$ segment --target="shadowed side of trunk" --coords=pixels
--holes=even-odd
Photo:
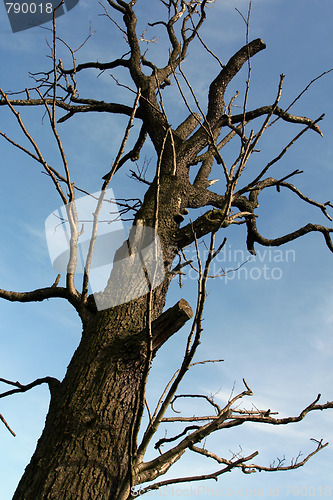
[[[142,336],[133,336],[133,332],[139,332],[143,325],[145,298],[97,314],[83,332],[82,340],[68,368],[67,374],[56,393],[52,395],[50,407],[44,430],[31,461],[26,469],[12,500],[63,499],[81,499],[116,498],[123,479],[128,471],[129,461],[129,449],[134,418],[136,418],[142,378],[145,370],[147,345]]]

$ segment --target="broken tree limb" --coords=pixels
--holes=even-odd
[[[182,328],[187,321],[192,318],[193,314],[192,309],[186,300],[180,299],[174,306],[168,309],[160,315],[157,319],[152,322],[152,343],[153,353],[155,354],[160,347],[175,333]]]

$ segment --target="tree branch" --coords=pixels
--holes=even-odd
[[[165,413],[171,402],[180,383],[190,366],[199,344],[202,330],[202,317],[206,296],[206,285],[209,274],[209,270],[212,260],[221,249],[224,243],[220,246],[218,250],[214,251],[215,234],[212,234],[208,256],[203,270],[202,267],[198,247],[196,245],[199,268],[198,285],[198,293],[197,304],[191,330],[188,336],[184,357],[180,368],[167,386],[163,394],[165,397],[164,402],[160,399],[150,422],[145,432],[137,453],[137,463],[141,464],[145,452],[149,443],[156,432]],[[174,454],[169,456],[168,464],[175,459],[178,460],[183,453],[185,448],[179,447]]]
[[[157,319],[152,322],[152,346],[154,355],[160,347],[176,332],[180,330],[188,320],[192,318],[193,312],[186,300],[182,299],[172,307],[163,312]]]
[[[17,393],[21,393],[26,392],[35,387],[42,384],[47,383],[52,394],[60,385],[60,381],[53,377],[45,377],[43,378],[37,379],[29,384],[23,385],[17,381],[18,382],[13,382],[3,378],[0,378],[0,382],[10,385],[15,387],[15,389],[10,390],[0,394],[0,399]]]
[[[59,119],[57,123],[62,123],[72,116],[77,113],[92,112],[105,112],[117,114],[122,114],[127,116],[131,116],[132,108],[123,104],[113,103],[107,103],[103,101],[99,101],[92,99],[79,99],[75,98],[71,101],[83,104],[81,105],[77,104],[77,105],[68,103],[58,99],[55,102],[56,106],[69,112],[68,114]],[[52,105],[54,99],[50,98],[43,99],[7,99],[12,106],[45,106],[45,104]],[[0,106],[7,104],[5,100],[1,98],[0,102]],[[136,118],[141,118],[139,109],[136,114]]]
[[[113,69],[119,67],[124,67],[128,68],[130,61],[122,58],[120,58],[113,61],[105,63],[97,62],[99,61],[93,62],[89,62],[78,64],[75,68],[67,69],[61,68],[61,74],[71,74],[79,72],[85,69],[97,69],[101,71],[104,71],[108,69]]]
[[[281,187],[284,187],[295,193],[298,197],[304,201],[309,204],[317,207],[321,210],[325,217],[332,221],[332,217],[327,213],[327,207],[333,208],[332,202],[328,201],[324,203],[320,203],[313,200],[305,195],[297,188],[292,184],[285,182],[286,179],[292,176],[303,173],[302,171],[296,170],[279,180],[271,177],[259,182],[253,187],[250,190],[250,198],[253,203],[254,200],[257,205],[257,199],[259,195],[262,190],[268,187],[276,187],[279,192]],[[243,189],[240,191],[243,192]]]
[[[272,114],[278,116],[284,120],[288,122],[293,123],[305,124],[311,129],[315,131],[320,135],[323,136],[323,134],[320,129],[316,124],[318,121],[322,120],[325,115],[326,114],[322,114],[317,120],[313,120],[303,116],[299,116],[293,115],[276,106],[264,106],[255,109],[251,111],[247,111],[244,116],[244,114],[233,115],[231,116],[223,115],[219,124],[223,126],[230,124],[240,123],[244,118],[248,122],[254,119],[264,115],[268,115]]]
[[[297,469],[301,467],[313,456],[328,445],[328,443],[322,444],[322,440],[320,440],[316,449],[312,452],[307,455],[304,459],[300,461],[298,460],[301,454],[299,454],[297,458],[292,460],[290,465],[285,466],[281,465],[285,462],[285,459],[278,459],[276,466],[274,461],[270,467],[261,466],[256,464],[247,464],[245,460],[234,466],[240,468],[244,474],[249,474],[262,471],[268,472],[287,471]],[[233,464],[232,460],[228,460],[220,457],[215,454],[210,452],[206,449],[197,447],[193,445],[190,448],[191,450],[208,458],[212,458],[219,463],[229,465]]]
[[[184,248],[192,243],[197,238],[199,239],[206,235],[215,231],[220,228],[224,228],[229,226],[232,222],[229,218],[225,216],[225,208],[215,209],[207,211],[206,213],[199,217],[192,223],[190,223],[183,227],[179,230],[176,239],[176,244],[179,249]]]
[[[2,97],[4,102],[8,107],[16,119],[22,132],[28,140],[35,151],[35,154],[29,152],[23,148],[19,146],[21,150],[28,152],[28,154],[34,158],[36,158],[38,162],[42,164],[45,170],[50,176],[54,184],[56,189],[65,205],[67,203],[67,199],[60,185],[56,175],[54,173],[49,167],[48,163],[45,160],[36,142],[31,135],[25,126],[23,122],[20,114],[15,108],[4,91],[0,88],[0,93]],[[5,134],[0,134],[3,136],[8,140]],[[14,141],[9,140],[13,145]],[[53,101],[50,103],[53,104]]]
[[[0,297],[11,302],[20,302],[24,303],[29,302],[39,302],[53,298],[62,298],[67,299],[70,304],[75,308],[83,322],[84,322],[88,319],[92,312],[88,306],[88,305],[82,303],[81,298],[82,297],[71,294],[67,288],[57,286],[60,276],[59,274],[55,282],[51,287],[47,287],[27,292],[17,292],[0,289]]]
[[[241,468],[243,472],[247,474],[258,471],[264,471],[269,472],[291,470],[299,468],[307,462],[312,456],[325,447],[328,443],[323,444],[321,439],[320,441],[315,440],[318,444],[317,448],[306,456],[302,461],[298,461],[299,456],[288,466],[282,465],[283,461],[280,460],[277,465],[273,464],[268,467],[261,466],[256,464],[245,464],[259,453],[257,452],[245,458],[242,457],[234,460],[237,454],[230,460],[218,457],[217,455],[195,446],[196,442],[200,441],[216,430],[228,428],[240,425],[246,422],[252,422],[265,423],[275,425],[284,425],[303,420],[308,413],[312,411],[333,408],[333,402],[328,402],[325,404],[318,404],[320,397],[320,393],[315,400],[304,409],[296,417],[276,418],[271,416],[272,414],[269,410],[265,412],[261,411],[252,412],[233,410],[232,405],[238,400],[247,395],[251,396],[253,393],[244,380],[246,390],[229,400],[227,404],[213,420],[202,426],[192,426],[185,428],[183,432],[171,438],[163,438],[157,443],[155,447],[159,446],[166,442],[170,442],[175,440],[182,436],[189,430],[196,429],[173,448],[167,451],[149,462],[140,464],[138,468],[139,475],[137,484],[147,481],[153,480],[167,470],[174,462],[180,458],[185,450],[189,449],[226,465],[226,468],[214,473],[184,478],[178,478],[169,482],[161,482],[146,487],[145,491],[176,482],[183,482],[201,479],[206,479],[215,478],[219,475],[230,470],[235,467]]]
[[[3,415],[0,414],[0,420],[3,422],[5,426],[14,437],[16,437],[16,434],[15,433],[10,427],[3,416]]]
[[[140,494],[142,495],[148,491],[155,490],[167,485],[187,482],[191,482],[204,480],[213,479],[217,480],[219,476],[227,472],[229,472],[240,464],[252,459],[259,453],[255,452],[250,455],[246,457],[241,458],[232,462],[224,468],[209,474],[204,474],[196,476],[191,476],[176,478],[155,483],[142,489],[139,489]]]
[[[323,234],[327,246],[333,253],[333,244],[330,235],[333,231],[333,228],[328,228],[318,224],[314,224],[310,223],[292,232],[280,237],[273,239],[268,239],[263,237],[258,231],[256,225],[256,221],[254,217],[247,217],[247,227],[248,231],[247,240],[247,247],[249,252],[255,255],[254,243],[256,242],[264,246],[280,246],[286,243],[294,240],[302,236],[311,232],[319,232]]]
[[[138,138],[134,146],[131,151],[130,151],[119,160],[116,170],[117,172],[129,159],[133,162],[138,160],[139,159],[141,150],[146,140],[147,136],[147,132],[145,126],[146,125],[142,125]],[[106,180],[109,174],[106,174],[102,179]]]
[[[257,179],[261,177],[267,170],[271,166],[283,156],[286,152],[308,129],[312,129],[320,135],[323,136],[322,132],[317,123],[323,119],[326,114],[323,114],[315,120],[302,116],[293,115],[285,111],[274,104],[270,106],[264,106],[251,111],[236,115],[222,115],[217,122],[215,129],[215,133],[224,127],[228,127],[232,129],[233,134],[228,136],[215,147],[219,150],[236,134],[242,136],[241,128],[244,124],[264,115],[270,116],[275,115],[287,122],[307,125],[284,149],[277,157],[268,164]],[[197,163],[195,156],[206,147],[209,142],[209,135],[203,125],[199,130],[192,135],[187,141],[187,148],[194,154],[192,162]],[[260,138],[260,133],[254,137],[254,144],[258,143],[258,138]],[[207,153],[203,153],[200,158],[206,158]],[[234,124],[240,124],[240,127],[234,127]],[[254,146],[250,148],[252,152]]]
[[[217,120],[220,118],[224,111],[225,105],[224,96],[227,86],[240,70],[246,61],[267,47],[261,39],[256,39],[241,48],[228,62],[225,67],[221,70],[219,74],[211,84],[209,89],[208,104],[208,110],[206,118],[207,122],[212,126],[214,126]]]
[[[0,289],[0,298],[13,302],[40,302],[47,299],[52,298],[67,298],[68,292],[66,288],[53,285],[52,286],[27,292],[21,292],[9,291]]]

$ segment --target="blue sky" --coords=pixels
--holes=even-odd
[[[184,381],[182,392],[215,393],[220,404],[228,399],[232,391],[242,391],[243,376],[255,394],[243,403],[243,407],[271,408],[284,416],[297,414],[321,392],[323,401],[332,400],[333,312],[332,257],[320,234],[311,234],[278,250],[259,248],[257,260],[242,267],[240,271],[209,282],[202,343],[197,359],[224,358],[220,365],[196,366]],[[305,454],[313,449],[310,437],[332,442],[300,470],[285,473],[244,475],[236,471],[213,482],[175,487],[174,496],[191,495],[202,498],[264,496],[310,496],[319,497],[333,491],[331,468],[333,457],[333,410],[309,415],[302,423],[280,428],[253,425],[215,435],[206,442],[208,448],[227,457],[241,446],[245,454],[259,450],[258,464],[266,465],[285,454],[287,463],[301,451]],[[315,3],[308,0],[253,0],[250,39],[262,37],[268,48],[253,59],[249,107],[271,104],[275,99],[280,73],[286,74],[280,106],[285,108],[312,79],[333,66],[332,20],[333,8],[330,0]],[[38,165],[2,141],[0,145],[1,171],[1,191],[0,288],[22,291],[50,285],[56,277],[49,260],[44,232],[44,221],[60,204],[59,198]],[[27,383],[39,377],[50,375],[61,379],[80,337],[80,322],[69,304],[57,299],[39,304],[14,304],[0,301],[0,377]],[[305,172],[293,181],[304,193],[320,202],[332,201],[333,169],[333,111],[331,95],[333,72],[314,84],[293,109],[293,113],[316,118],[323,112],[327,114],[321,125],[324,137],[308,132],[272,171],[273,176],[282,177],[297,168]],[[74,176],[79,184],[93,192],[101,187],[101,178],[110,168],[127,120],[97,114],[71,119],[59,127]],[[48,405],[48,390],[42,386],[27,393],[0,400],[0,412],[18,435],[15,439],[0,425],[0,470],[1,500],[9,500],[40,435]],[[48,63],[47,32],[40,27],[12,35],[2,3],[0,9],[0,86],[6,91],[29,87],[27,72],[43,70]],[[58,20],[58,33],[75,47],[88,35],[90,22],[95,34],[78,54],[78,61],[93,60],[107,61],[119,56],[119,35],[109,20],[97,15],[103,12],[97,1],[80,0],[79,5]],[[287,193],[263,195],[258,211],[260,228],[266,237],[278,236],[309,222],[328,223],[321,213]],[[245,42],[244,24],[235,7],[246,13],[247,0],[217,0],[201,33],[208,45],[225,61]],[[152,405],[181,359],[186,335],[186,328],[171,339],[154,361],[149,396]],[[204,108],[207,86],[217,73],[218,65],[195,45],[183,66]],[[262,153],[249,166],[248,176],[274,157],[299,129],[295,126],[278,124],[268,131],[261,144]],[[80,82],[81,96],[132,102],[132,96],[115,86],[108,72],[96,79],[95,72],[89,72]],[[243,227],[235,227],[220,236],[228,236],[227,246],[215,267],[234,268],[246,258]],[[22,114],[50,161],[59,162],[47,127],[36,110],[22,110]],[[181,460],[167,477],[218,469],[207,460],[202,463],[193,454]],[[172,125],[176,126],[187,114],[174,87],[167,90],[165,101]],[[181,290],[173,283],[168,299],[169,306],[183,297],[195,306],[195,281],[188,276]],[[114,194],[137,196],[140,188],[127,176],[128,166],[115,177]],[[13,119],[5,108],[0,109],[0,129],[17,139],[22,138]],[[157,1],[138,0],[138,13],[153,17]],[[228,95],[243,90],[246,73],[242,72],[232,85]],[[150,48],[157,58],[164,44],[161,31],[159,43]],[[153,152],[148,149],[146,154],[154,166]],[[184,412],[194,413],[194,409],[184,406]],[[222,178],[217,169],[212,178]],[[146,19],[138,26],[145,30]],[[155,497],[163,496],[163,489]]]

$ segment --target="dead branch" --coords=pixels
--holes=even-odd
[[[331,409],[333,408],[333,401],[330,401],[324,404],[317,404],[321,396],[320,393],[313,402],[300,412],[300,414],[294,417],[276,418],[271,416],[271,414],[245,415],[241,415],[231,418],[230,422],[228,422],[222,427],[233,427],[241,424],[245,422],[251,422],[266,423],[274,425],[284,425],[295,422],[299,422],[304,419],[306,415],[310,412],[318,410]]]
[[[27,292],[17,292],[0,289],[0,297],[11,302],[20,302],[24,303],[31,302],[39,302],[53,298],[62,298],[67,299],[70,304],[75,308],[84,323],[89,317],[91,313],[90,308],[86,305],[82,303],[80,298],[70,293],[67,287],[66,288],[57,286],[58,276],[52,287],[47,287]]]
[[[121,58],[110,62],[102,63],[98,61],[94,62],[88,62],[76,65],[75,67],[68,69],[61,68],[61,72],[64,74],[70,74],[77,73],[86,69],[97,69],[103,71],[110,69],[114,69],[118,67],[124,67],[129,68],[129,60]]]
[[[27,292],[19,292],[11,291],[0,289],[0,297],[8,301],[15,302],[38,302],[52,298],[67,298],[68,292],[66,288],[60,287],[54,284],[50,287],[47,287]]]
[[[323,136],[323,135],[320,129],[315,123],[320,120],[325,116],[324,114],[316,121],[303,116],[299,116],[293,115],[276,106],[264,106],[251,111],[247,111],[245,114],[246,121],[251,121],[254,119],[264,115],[277,115],[285,121],[292,123],[296,123],[308,125],[308,127],[315,131],[320,135]],[[244,117],[245,116],[240,114],[229,117],[225,115],[221,118],[220,125],[224,126],[241,122]]]
[[[141,90],[139,89],[135,100],[130,118],[124,133],[124,135],[116,158],[109,173],[105,176],[101,191],[93,217],[93,225],[91,239],[90,237],[89,247],[85,264],[85,268],[83,280],[81,297],[83,302],[87,302],[89,276],[95,242],[96,242],[98,223],[98,219],[102,206],[106,192],[107,187],[111,181],[113,176],[119,167],[119,163],[123,154],[133,123],[134,118],[138,105],[141,93]]]
[[[5,426],[11,434],[15,437],[16,437],[16,436],[15,432],[11,429],[9,425],[6,421],[2,414],[0,414],[0,419],[4,424]]]
[[[240,463],[248,461],[255,457],[259,452],[255,452],[247,457],[241,458],[232,462],[224,468],[214,472],[210,474],[204,474],[196,476],[190,476],[172,479],[159,482],[146,487],[139,490],[141,495],[149,491],[158,489],[166,485],[190,482],[212,479],[217,480],[219,476],[227,472],[230,472],[233,468],[237,467]]]
[[[159,407],[159,403],[145,432],[141,443],[137,452],[137,462],[140,463],[149,443],[156,432],[163,417],[173,398],[180,383],[190,366],[197,348],[200,342],[200,338],[202,330],[201,324],[203,311],[206,298],[206,283],[208,278],[210,265],[213,259],[214,251],[215,234],[212,234],[210,247],[204,270],[202,270],[200,256],[198,252],[199,273],[198,282],[198,294],[197,305],[193,321],[191,330],[188,337],[184,358],[180,368],[169,388],[164,400]],[[170,459],[172,461],[177,457],[181,456],[185,448],[180,447],[173,455]]]
[[[64,204],[67,204],[67,198],[64,193],[53,171],[49,168],[48,164],[45,160],[37,144],[31,135],[26,128],[23,122],[19,112],[18,113],[12,103],[2,89],[0,89],[0,92],[4,101],[8,107],[15,117],[18,123],[20,128],[32,146],[35,151],[35,155],[30,154],[30,156],[38,158],[38,162],[42,164],[44,168],[47,173],[51,178]],[[14,141],[9,141],[12,142],[14,145]]]
[[[140,155],[140,152],[146,140],[147,136],[147,131],[145,125],[142,125],[141,129],[140,130],[138,138],[134,146],[131,151],[130,151],[125,155],[121,158],[120,159],[119,158],[118,165],[115,171],[118,171],[129,159],[133,162],[138,160]],[[107,180],[109,175],[111,174],[107,173],[106,175],[102,177],[103,180]]]
[[[16,388],[5,392],[0,394],[0,399],[18,393],[23,393],[28,391],[37,386],[41,385],[45,383],[49,386],[50,392],[52,393],[58,388],[60,384],[59,380],[53,377],[46,377],[37,379],[29,384],[23,385],[17,381],[15,382],[2,378],[0,378],[0,382],[4,383],[11,386]]]
[[[167,423],[178,422],[193,422],[210,421],[218,418],[218,416],[216,415],[206,415],[202,416],[182,417],[165,417],[160,421],[163,422]]]
[[[246,463],[259,453],[257,451],[248,457],[234,459],[238,454],[230,460],[221,457],[203,448],[196,447],[195,443],[202,440],[216,430],[233,427],[248,422],[257,422],[275,425],[284,425],[304,419],[307,414],[312,411],[333,408],[333,402],[328,402],[325,404],[317,404],[320,398],[320,395],[297,416],[295,417],[278,418],[272,417],[274,413],[269,410],[265,411],[240,411],[232,408],[236,401],[247,395],[251,396],[252,392],[245,380],[243,380],[246,390],[239,394],[231,398],[225,406],[214,419],[204,425],[187,426],[182,433],[170,438],[162,438],[156,443],[155,447],[159,448],[163,443],[175,441],[191,430],[194,430],[182,440],[173,448],[167,451],[149,462],[139,464],[139,471],[138,484],[146,481],[153,480],[161,474],[161,470],[167,471],[173,462],[179,459],[185,450],[189,449],[205,456],[213,459],[227,466],[219,471],[204,475],[172,480],[166,484],[171,484],[175,481],[183,482],[204,479],[217,478],[217,476],[238,466],[245,473],[249,474],[257,471],[276,472],[296,469],[302,466],[315,454],[328,445],[321,440],[317,442],[317,448],[300,461],[300,455],[292,461],[290,465],[283,465],[283,461],[279,460],[277,465],[273,464],[268,467],[255,464],[248,464]],[[157,483],[159,487],[165,485],[165,482]],[[151,485],[144,491],[149,491],[150,487],[155,485]]]
[[[173,442],[174,441],[185,435],[188,431],[192,430],[196,429],[195,430],[199,429],[199,426],[197,425],[194,425],[186,427],[181,433],[180,433],[170,438],[163,438],[156,442],[154,446],[154,448],[160,450],[160,447],[165,443]]]
[[[323,72],[319,75],[311,80],[306,86],[296,97],[286,109],[287,112],[303,95],[313,84],[324,76],[332,72],[333,70],[333,68],[330,69]],[[273,125],[273,124],[274,123],[270,124]]]
[[[128,116],[130,116],[132,112],[132,108],[123,104],[113,103],[109,103],[92,99],[81,99],[73,98],[72,101],[74,104],[67,103],[58,99],[56,101],[56,106],[68,112],[69,113],[58,120],[58,123],[62,123],[72,116],[78,113],[93,112],[107,112],[117,114],[122,114]],[[45,103],[51,105],[54,100],[50,98],[38,99],[8,99],[8,100],[12,106],[45,106]],[[3,106],[7,104],[6,100],[2,98],[0,101],[0,106]],[[140,113],[138,110],[136,117],[140,118]]]
[[[171,402],[171,406],[174,412],[181,413],[177,411],[176,411],[173,406],[176,400],[180,398],[197,398],[206,400],[209,404],[215,408],[217,414],[221,413],[221,409],[217,403],[210,397],[206,395],[198,394],[180,394],[175,396]]]
[[[282,236],[273,239],[269,239],[264,237],[258,232],[255,219],[254,217],[248,217],[247,224],[248,233],[247,240],[247,247],[249,252],[255,255],[254,243],[258,243],[264,246],[280,246],[285,243],[292,241],[301,237],[311,232],[320,232],[324,237],[327,246],[332,253],[333,251],[333,244],[330,235],[333,231],[333,228],[328,228],[318,224],[309,223],[302,227],[292,232]]]
[[[193,312],[189,304],[182,298],[178,303],[161,314],[152,324],[152,345],[153,353],[156,353],[159,348],[176,332],[180,330],[187,321],[193,316]]]
[[[297,188],[293,185],[284,181],[292,176],[297,175],[303,173],[302,171],[296,170],[289,174],[278,180],[271,177],[259,182],[253,187],[248,190],[253,194],[251,201],[257,200],[259,195],[262,190],[268,187],[276,187],[280,192],[280,188],[284,187],[295,193],[298,197],[304,201],[309,204],[317,207],[321,210],[325,217],[332,221],[332,217],[327,213],[327,207],[333,208],[332,202],[328,201],[324,203],[319,203],[305,195]]]
[[[239,71],[243,65],[247,61],[256,54],[266,48],[265,43],[260,39],[256,39],[243,47],[233,56],[211,84],[209,89],[208,106],[208,110],[206,118],[207,122],[213,126],[223,113],[225,107],[224,96],[227,86]]]
[[[210,210],[201,216],[196,219],[192,224],[188,224],[180,229],[177,236],[177,243],[179,249],[183,248],[191,244],[194,240],[193,231],[194,231],[198,239],[217,230],[219,228],[224,228],[230,225],[230,220],[224,216],[224,209],[217,209],[215,210]]]
[[[249,474],[262,471],[269,472],[288,471],[297,469],[301,467],[313,456],[328,445],[328,443],[322,443],[322,440],[317,441],[318,445],[316,449],[307,455],[303,460],[299,460],[301,453],[297,457],[291,461],[290,465],[283,466],[284,460],[279,459],[276,466],[274,462],[270,467],[263,466],[256,464],[248,464],[245,459],[243,463],[241,462],[236,465],[230,460],[222,458],[215,454],[203,448],[200,448],[193,445],[188,449],[195,452],[208,458],[211,458],[221,464],[232,465],[241,469],[244,474]]]

